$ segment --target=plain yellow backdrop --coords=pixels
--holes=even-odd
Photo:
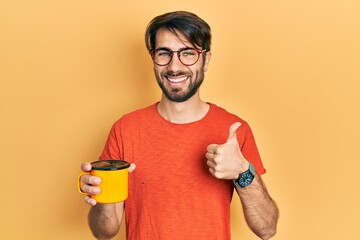
[[[264,178],[271,195],[280,207],[280,218],[276,240],[331,239],[359,239],[360,198],[358,170],[360,166],[359,142],[360,136],[360,2],[356,0],[328,1],[210,1],[159,1],[80,0],[68,1],[40,0],[0,0],[0,156],[1,160],[0,239],[92,239],[86,219],[89,207],[83,203],[83,198],[76,190],[76,179],[81,162],[96,160],[101,151],[112,123],[123,114],[159,100],[161,94],[153,76],[152,63],[144,45],[144,33],[147,23],[156,15],[175,10],[188,10],[196,13],[211,25],[213,35],[212,60],[200,93],[203,99],[217,104],[247,120],[253,129],[267,172]],[[246,226],[239,201],[234,197],[231,220],[233,239],[257,239]],[[124,239],[123,232],[115,239]]]

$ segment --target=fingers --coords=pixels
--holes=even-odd
[[[136,166],[134,163],[131,163],[129,168],[128,169],[129,173],[133,172],[135,170]]]
[[[219,144],[211,144],[207,146],[207,152],[209,153],[213,153],[214,155],[217,151],[219,147]]]
[[[213,161],[209,160],[206,162],[208,167],[211,169],[215,169],[217,166],[217,164]]]
[[[85,193],[93,195],[99,194],[101,191],[102,190],[98,187],[96,186],[99,185],[101,183],[101,179],[99,177],[93,176],[89,174],[85,174],[81,176],[81,180],[83,184],[81,187],[81,191],[82,191]]]
[[[95,206],[97,204],[96,200],[90,197],[91,196],[86,196],[84,199],[84,200],[87,204],[91,206]]]
[[[88,205],[93,206],[97,204],[96,200],[90,197],[89,195],[93,195],[99,194],[101,191],[101,190],[97,185],[101,183],[101,179],[99,177],[93,176],[89,174],[85,174],[81,176],[81,180],[83,183],[80,188],[82,192],[89,194],[88,196],[85,197],[84,200]]]
[[[89,162],[85,162],[81,164],[81,170],[86,172],[91,171],[92,166],[91,165]]]
[[[80,188],[81,188],[81,191],[90,195],[95,195],[100,193],[101,189],[96,186],[101,183],[101,179],[99,177],[90,175],[91,174],[85,174],[81,176],[81,180],[82,184]],[[91,196],[87,196],[83,199],[88,205],[93,206],[97,204],[96,200],[90,197]],[[81,170],[85,172],[90,172],[92,167],[90,163],[86,162],[81,165]]]
[[[81,188],[80,186],[82,192],[89,195],[84,198],[85,203],[86,203],[91,206],[93,206],[97,204],[96,200],[90,197],[90,195],[96,195],[100,193],[101,191],[100,187],[97,186],[101,183],[101,178],[90,174],[90,172],[92,168],[91,164],[88,162],[86,162],[81,164],[81,170],[85,172],[89,172],[89,174],[84,174],[80,177],[80,181],[82,182]],[[135,170],[136,166],[135,164],[131,163],[129,168],[128,169],[129,173],[133,172]]]
[[[207,161],[206,163],[209,169],[209,172],[214,176],[217,178],[220,178],[219,173],[221,169],[221,165],[218,164],[218,159],[216,155],[216,151],[215,153],[209,152],[207,152],[206,155]]]
[[[209,172],[215,177],[219,179],[221,179],[225,178],[226,175],[225,175],[223,167],[221,164],[218,164],[212,161],[208,160],[207,163],[208,168],[209,166]]]
[[[91,206],[95,206],[97,203],[97,201],[89,196],[90,195],[95,195],[100,193],[101,191],[100,187],[95,186],[101,183],[101,179],[99,177],[93,176],[89,174],[85,174],[81,176],[81,180],[83,183],[83,185],[81,187],[81,191],[83,191],[85,193],[90,194],[84,198],[84,200],[87,204]]]
[[[96,176],[94,176],[90,174],[85,174],[81,176],[81,180],[84,184],[89,185],[99,185],[101,182],[101,178],[100,178]]]
[[[215,153],[211,153],[207,152],[206,155],[207,161],[206,163],[209,169],[209,172],[215,177],[219,179],[223,178],[224,166],[222,158]]]

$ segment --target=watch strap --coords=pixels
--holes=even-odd
[[[255,169],[252,163],[250,161],[249,164],[249,169],[244,172],[240,174],[238,178],[233,180],[234,183],[237,187],[242,188],[247,186],[250,185],[255,177]]]

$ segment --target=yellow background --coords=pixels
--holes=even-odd
[[[153,76],[152,65],[144,44],[144,33],[147,23],[156,15],[175,10],[188,10],[196,13],[211,25],[213,33],[212,59],[201,92],[203,99],[215,103],[248,120],[254,132],[263,160],[268,172],[264,177],[271,194],[278,204],[281,212],[276,240],[327,239],[360,239],[359,227],[360,207],[359,178],[360,156],[359,152],[360,124],[360,2],[356,0],[280,1],[164,1],[76,0],[68,1],[34,0],[0,0],[0,140],[1,158],[0,239],[92,239],[86,220],[88,210],[76,188],[76,179],[81,162],[97,160],[112,123],[125,113],[148,105],[160,99],[160,92]],[[232,203],[232,239],[257,239],[245,225],[238,200]],[[124,239],[123,234],[115,239]]]

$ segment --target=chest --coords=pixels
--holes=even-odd
[[[226,134],[220,134],[208,128],[204,129],[182,128],[158,128],[154,129],[144,128],[138,133],[139,138],[130,142],[124,144],[124,152],[137,167],[133,174],[134,184],[141,188],[145,187],[149,190],[159,189],[160,185],[162,190],[170,190],[175,186],[180,190],[187,191],[190,187],[194,190],[205,191],[207,186],[223,188],[226,182],[216,179],[209,173],[205,157],[207,146],[212,143],[220,143],[226,139]]]

